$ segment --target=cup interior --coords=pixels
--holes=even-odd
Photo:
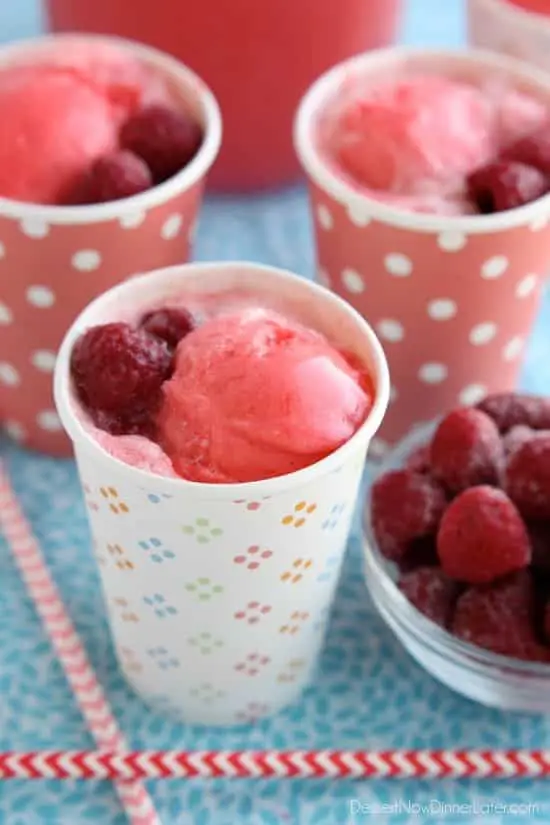
[[[169,93],[175,102],[179,100],[203,127],[204,135],[203,141],[197,153],[187,166],[171,178],[140,194],[108,203],[76,206],[60,206],[29,204],[0,197],[0,215],[17,219],[37,219],[52,223],[89,223],[115,218],[130,208],[134,210],[146,210],[170,199],[183,190],[188,189],[202,179],[212,165],[221,147],[222,126],[219,106],[212,92],[200,77],[175,58],[156,49],[140,43],[117,37],[91,34],[55,34],[17,42],[0,47],[0,71],[4,66],[30,62],[65,47],[65,55],[82,46],[104,45],[136,59],[166,84]]]
[[[483,50],[436,50],[402,47],[391,47],[354,57],[334,67],[317,79],[303,97],[296,114],[294,126],[294,144],[305,172],[312,181],[336,200],[350,207],[367,208],[372,216],[391,224],[423,230],[442,231],[449,228],[475,233],[524,224],[550,212],[550,194],[524,206],[491,215],[459,216],[442,216],[406,211],[377,200],[349,182],[334,168],[319,147],[318,135],[321,121],[349,86],[361,81],[369,83],[386,82],[394,76],[402,77],[416,73],[440,75],[478,85],[482,82],[506,83],[550,107],[550,75],[517,59]]]
[[[344,452],[355,449],[357,439],[370,439],[379,427],[388,404],[390,387],[387,363],[380,343],[368,323],[351,306],[327,289],[283,270],[244,262],[189,264],[135,276],[98,297],[77,318],[66,335],[59,352],[55,370],[54,387],[57,408],[65,429],[74,441],[103,452],[86,430],[77,415],[72,393],[69,367],[72,348],[79,335],[91,326],[115,320],[133,321],[146,310],[176,302],[181,303],[186,297],[207,302],[222,294],[229,294],[238,304],[240,295],[252,294],[257,303],[284,312],[320,332],[341,349],[355,356],[371,375],[375,386],[375,398],[372,410],[363,425],[347,443],[313,467],[319,468],[322,463],[342,462]],[[290,475],[301,479],[314,469],[309,467]],[[175,483],[194,484],[176,478]],[[246,486],[262,485],[267,482],[259,481]],[[245,485],[215,485],[219,488]],[[174,479],[161,479],[167,483],[174,483]]]

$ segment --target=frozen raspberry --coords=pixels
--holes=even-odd
[[[518,162],[535,168],[547,175],[550,175],[550,131],[546,128],[534,134],[520,139],[511,145],[502,153],[501,157],[506,160]]]
[[[502,393],[488,396],[476,406],[493,419],[502,433],[506,432],[516,426],[524,426],[537,430],[550,429],[550,398],[534,395],[510,393]]]
[[[194,319],[190,312],[183,308],[164,308],[146,314],[141,321],[140,326],[155,337],[164,341],[172,348],[175,348],[181,339],[185,337],[194,329],[195,325]]]
[[[445,573],[452,578],[473,584],[487,583],[528,565],[531,558],[531,547],[526,528],[515,506],[503,491],[489,486],[478,486],[469,489],[459,495],[449,506],[442,519],[437,538],[437,547],[441,565]]]
[[[72,203],[90,204],[107,202],[133,196],[150,188],[153,184],[152,175],[147,165],[140,157],[129,151],[118,151],[98,159],[93,165],[72,196]]]
[[[409,469],[420,474],[429,473],[431,468],[430,465],[430,447],[428,444],[422,445],[417,448],[407,457],[406,464],[407,469]]]
[[[434,534],[415,539],[408,543],[402,557],[397,563],[402,574],[406,573],[421,567],[432,567],[439,566],[439,558],[437,552],[436,538]]]
[[[531,543],[532,551],[532,567],[538,571],[543,571],[550,574],[550,521],[536,521],[526,523]]]
[[[538,643],[534,628],[535,599],[531,581],[528,573],[519,573],[493,584],[470,588],[460,596],[457,602],[451,629],[454,634],[464,640],[499,654],[532,661],[550,661],[550,652]]]
[[[503,438],[503,444],[505,457],[508,458],[517,451],[517,449],[532,438],[535,432],[528,427],[521,425],[519,425],[514,427],[505,434]]]
[[[155,441],[157,433],[156,423],[154,413],[154,408],[146,409],[137,407],[131,410],[124,410],[117,413],[100,410],[96,410],[92,411],[92,416],[95,426],[101,430],[116,436],[123,435],[141,435]]]
[[[451,492],[456,493],[475,485],[486,484],[498,484],[504,462],[503,446],[497,427],[491,419],[480,411],[472,408],[462,408],[449,413],[439,424],[431,444],[430,460],[433,474]]]
[[[548,643],[550,643],[550,603],[547,604],[544,610],[543,623],[543,628],[544,636]]]
[[[550,432],[543,432],[534,434],[532,439],[520,446],[509,458],[506,473],[505,487],[510,497],[524,516],[533,519],[550,519]]]
[[[124,323],[111,323],[90,328],[75,344],[71,360],[71,371],[75,387],[81,400],[96,423],[114,433],[141,431],[148,414],[153,414],[159,402],[162,383],[169,375],[171,367],[171,356],[165,344],[143,330],[135,330]]]
[[[145,108],[135,114],[123,125],[120,136],[121,145],[143,159],[152,172],[156,183],[161,182],[171,177],[184,168],[196,154],[202,141],[202,130],[198,123],[185,113],[171,109],[159,104],[155,104]]]
[[[534,167],[521,163],[505,160],[490,164],[472,173],[468,179],[469,196],[481,214],[490,214],[515,208],[530,203],[548,192],[550,185],[547,176]]]
[[[423,567],[401,575],[398,584],[400,590],[417,609],[433,621],[446,628],[451,618],[458,590],[458,585],[450,579],[437,567]]]
[[[400,470],[386,473],[373,485],[371,503],[371,516],[373,531],[381,552],[390,559],[397,560],[403,557],[409,543],[416,539],[435,533],[446,505],[446,499],[443,491],[437,483],[428,477],[408,470]]]

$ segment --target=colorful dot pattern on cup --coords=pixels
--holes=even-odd
[[[85,223],[49,223],[36,218],[22,220],[9,216],[9,205],[0,207],[0,282],[3,286],[0,307],[0,353],[9,353],[10,361],[0,373],[0,407],[4,418],[10,422],[9,433],[31,447],[58,455],[70,455],[70,444],[54,414],[51,373],[63,335],[73,320],[88,303],[99,294],[135,273],[182,263],[189,259],[192,228],[196,222],[203,182],[138,216],[121,212],[121,216],[105,221]]]
[[[387,355],[394,388],[393,398],[377,438],[388,447],[402,437],[413,424],[435,418],[448,408],[479,398],[479,394],[516,388],[524,345],[533,326],[548,265],[547,250],[550,245],[550,214],[531,224],[500,232],[416,231],[387,224],[368,214],[368,207],[349,210],[316,186],[311,185],[316,237],[318,266],[331,289],[358,308],[376,330]]]
[[[184,486],[166,493],[163,480],[145,489],[134,485],[132,472],[122,466],[108,478],[88,453],[78,455],[78,467],[84,479],[83,489],[108,608],[108,614],[123,673],[141,696],[172,713],[205,723],[233,723],[259,717],[286,704],[305,687],[319,649],[338,574],[364,462],[366,442],[343,465],[297,489],[277,491],[268,496],[229,498],[222,494],[207,501],[190,502]]]

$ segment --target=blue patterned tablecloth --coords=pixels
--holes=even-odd
[[[107,630],[74,464],[28,454],[0,439],[0,455],[6,459],[19,496],[41,542],[68,607],[131,744],[138,748],[273,748],[510,747],[550,747],[550,718],[502,713],[477,706],[439,685],[412,661],[370,608],[361,577],[358,532],[352,538],[318,680],[301,702],[267,723],[222,734],[173,724],[147,709],[126,687],[116,665]],[[550,821],[550,792],[543,781],[500,782],[270,781],[190,781],[149,783],[164,825],[327,825],[361,823],[467,823],[479,821],[493,825]],[[87,748],[93,745],[6,547],[0,540],[0,749]],[[311,238],[304,192],[298,190],[248,199],[212,199],[206,204],[199,231],[197,257],[204,260],[246,258],[279,265],[309,276],[313,270]],[[122,825],[126,821],[110,784],[42,781],[0,784],[0,825]],[[464,36],[462,0],[417,0],[409,5],[402,38],[410,43],[459,44]],[[550,388],[550,298],[547,294],[525,367],[523,385],[533,390]],[[0,39],[30,35],[41,29],[35,0],[0,2]]]

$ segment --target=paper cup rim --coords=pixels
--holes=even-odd
[[[518,59],[482,49],[446,49],[400,46],[391,46],[355,56],[336,65],[317,78],[301,99],[294,118],[293,133],[294,147],[303,168],[309,178],[327,194],[350,210],[364,211],[372,219],[400,228],[421,232],[440,232],[453,230],[473,234],[507,230],[531,224],[550,216],[550,193],[526,205],[491,215],[453,216],[414,212],[386,204],[355,188],[333,170],[316,147],[314,139],[314,122],[317,115],[348,73],[356,71],[366,71],[407,61],[417,62],[421,65],[446,62],[467,67],[479,67],[502,72],[535,88],[546,96],[550,107],[550,74]]]
[[[281,268],[244,261],[190,263],[173,266],[134,276],[99,295],[78,315],[65,335],[57,356],[54,377],[54,397],[58,413],[64,428],[74,444],[103,463],[109,463],[117,467],[118,472],[125,472],[134,477],[138,486],[152,486],[172,494],[183,492],[197,494],[202,498],[239,498],[271,494],[305,484],[321,475],[330,473],[343,464],[354,452],[359,441],[371,439],[379,428],[387,409],[390,395],[390,381],[388,365],[382,346],[370,324],[347,302],[324,287]],[[238,268],[245,271],[268,274],[281,281],[300,282],[313,297],[344,312],[361,331],[368,344],[372,358],[371,370],[376,390],[372,408],[365,421],[348,441],[323,459],[302,469],[284,475],[252,482],[210,484],[163,476],[128,464],[110,455],[90,434],[76,416],[71,402],[69,363],[74,342],[87,326],[87,319],[103,301],[114,298],[140,283],[144,284],[156,278],[160,282],[178,277],[184,281],[186,274],[203,275],[206,279],[209,273]]]
[[[222,119],[219,105],[212,91],[201,77],[176,58],[158,49],[130,39],[108,35],[79,33],[75,32],[46,35],[14,41],[0,47],[0,66],[19,54],[29,53],[60,42],[95,42],[108,44],[130,54],[159,71],[178,86],[187,89],[193,85],[203,117],[204,137],[197,153],[187,166],[169,179],[139,194],[106,203],[72,206],[36,204],[0,197],[0,216],[22,220],[37,220],[60,225],[87,224],[116,219],[130,213],[146,211],[168,202],[183,191],[188,190],[204,177],[214,162],[220,149],[222,138]]]

